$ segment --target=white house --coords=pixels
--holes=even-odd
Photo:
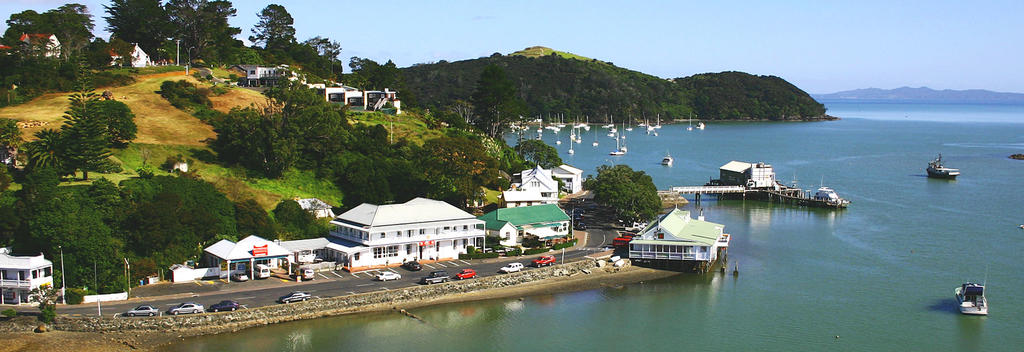
[[[562,181],[563,185],[562,190],[568,193],[573,194],[582,191],[582,177],[583,171],[579,169],[566,164],[559,165],[551,170],[552,176],[557,179]]]
[[[132,51],[130,61],[130,66],[138,68],[143,67],[152,66],[153,64],[148,54],[147,54],[140,48],[138,44],[135,44]],[[122,63],[118,61],[122,58],[121,55],[111,50],[110,54],[111,56],[111,61],[110,65],[113,66],[119,65]]]
[[[9,248],[0,248],[0,304],[17,304],[29,302],[29,292],[44,285],[53,285],[53,277],[52,262],[44,258],[42,254],[35,256],[11,256]]]
[[[397,265],[409,260],[430,261],[457,259],[459,254],[466,253],[468,246],[483,247],[485,232],[483,221],[464,211],[445,202],[423,198],[416,198],[405,203],[384,205],[362,204],[338,216],[332,221],[331,242],[338,263],[346,267],[351,271],[374,267]]]
[[[317,90],[329,102],[339,104],[344,104],[350,106],[363,106],[364,104],[362,91],[356,88],[348,86],[343,86],[339,87],[325,87]]]
[[[525,170],[520,173],[520,182],[512,184],[512,189],[503,192],[503,199],[505,203],[505,207],[514,207],[547,204],[557,204],[559,191],[557,180],[553,179],[551,170],[546,170],[538,165],[533,169],[529,170]]]
[[[753,163],[742,162],[734,160],[720,167],[720,182],[724,185],[736,185],[745,186],[751,188],[777,188],[778,186],[772,166],[763,162]]]
[[[236,272],[244,272],[250,277],[254,277],[253,269],[255,265],[262,264],[274,268],[285,265],[290,259],[292,253],[275,242],[267,240],[257,236],[249,236],[237,242],[222,240],[204,249],[203,257],[200,262],[207,267],[220,267],[220,276],[225,279]]]
[[[34,33],[23,33],[20,38],[20,41],[24,43],[31,51],[39,53],[46,57],[59,57],[61,54],[62,45],[54,34]]]
[[[635,261],[666,267],[681,267],[687,262],[701,264],[710,264],[716,260],[721,249],[729,247],[730,235],[724,233],[724,225],[708,222],[701,216],[696,219],[692,219],[688,211],[676,209],[671,212],[663,215],[651,223],[629,242],[629,258]]]
[[[540,240],[548,241],[569,236],[570,218],[561,208],[554,204],[540,205],[509,208],[500,208],[478,217],[485,222],[488,235],[499,237],[501,245],[514,246],[521,244],[525,236],[535,236]]]
[[[312,214],[317,218],[334,218],[335,215],[331,206],[322,200],[315,198],[306,198],[304,199],[296,199],[296,201],[303,209]]]
[[[239,85],[255,87],[262,86],[275,86],[280,79],[297,79],[297,75],[286,65],[272,66],[248,65],[236,65],[232,67],[245,73],[243,77],[239,78]]]

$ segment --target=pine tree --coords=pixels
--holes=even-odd
[[[69,109],[63,116],[65,120],[61,130],[62,140],[64,144],[64,159],[69,170],[81,170],[83,174],[83,179],[88,180],[88,172],[97,170],[110,155],[108,145],[105,122],[98,105],[99,97],[91,88],[91,83],[84,61],[79,65],[76,92],[69,97],[70,103]]]

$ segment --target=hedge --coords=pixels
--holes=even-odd
[[[569,241],[559,244],[554,245],[551,249],[557,250],[574,246],[577,242],[577,239],[572,239],[574,240]]]
[[[493,252],[489,253],[485,253],[463,254],[459,254],[459,259],[476,259],[493,258],[497,258],[499,255],[499,253]]]
[[[86,290],[78,288],[67,288],[65,295],[65,299],[67,304],[79,304],[83,302],[84,296],[88,294]]]
[[[547,252],[551,249],[547,248],[531,248],[533,249],[528,249],[523,252],[524,255],[529,255],[543,253]]]

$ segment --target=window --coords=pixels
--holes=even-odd
[[[378,234],[381,236],[378,238],[382,239],[385,239],[385,233],[381,232],[383,233]]]
[[[450,230],[450,227],[449,226],[445,226],[443,229],[446,231]]]
[[[463,225],[463,231],[467,231],[469,230],[469,226],[467,225]]]
[[[477,228],[475,229],[479,230],[483,230],[484,228],[484,224],[478,224],[474,226]]]
[[[374,247],[373,250],[373,256],[375,259],[393,257],[398,257],[398,245],[394,246]]]
[[[463,239],[462,242],[462,247],[467,247],[468,245],[468,239]]]
[[[425,229],[419,229],[419,234],[421,235],[425,234]]]
[[[31,271],[32,275],[33,280],[34,279],[38,279],[39,277],[39,270],[33,270]]]
[[[412,237],[414,230],[407,230],[407,237]]]

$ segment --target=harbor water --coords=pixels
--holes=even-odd
[[[567,350],[607,351],[742,350],[786,351],[803,350],[869,351],[1017,351],[1024,345],[1024,230],[1017,227],[1024,222],[1024,163],[1007,157],[1024,151],[1024,106],[827,103],[830,114],[844,118],[840,121],[769,123],[709,123],[706,130],[687,131],[687,123],[663,126],[654,137],[640,127],[624,133],[628,154],[609,157],[615,143],[606,130],[594,125],[568,155],[570,128],[557,133],[545,129],[542,139],[557,148],[565,161],[591,174],[601,164],[625,164],[650,174],[659,188],[702,184],[718,176],[718,167],[732,160],[770,163],[784,183],[815,190],[822,182],[853,202],[847,210],[832,210],[738,200],[718,201],[707,197],[700,204],[708,221],[722,223],[733,236],[729,251],[730,268],[738,264],[740,275],[714,273],[705,275],[685,274],[661,280],[579,292],[434,306],[415,310],[426,324],[394,313],[374,313],[288,323],[184,340],[166,349],[173,351],[431,351],[492,351]],[[953,289],[966,281],[985,282],[991,309],[988,317],[961,316],[957,311]],[[924,167],[941,152],[947,166],[960,168],[963,176],[953,181],[926,178]],[[666,152],[676,159],[673,167],[659,165]],[[523,138],[535,138],[535,127]]]

